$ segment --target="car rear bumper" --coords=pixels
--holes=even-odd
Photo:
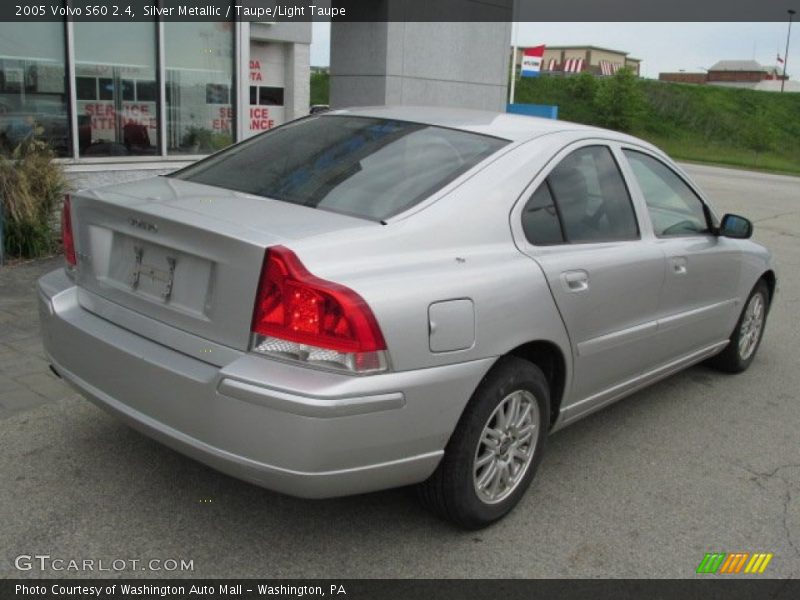
[[[297,496],[321,498],[379,490],[423,481],[432,473],[470,395],[490,367],[491,359],[407,372],[356,377],[305,368],[244,353],[229,353],[226,364],[213,364],[155,342],[85,310],[79,301],[80,291],[61,269],[43,277],[38,284],[44,348],[57,372],[81,394],[99,406],[119,416],[140,431],[189,456],[223,472],[273,490]],[[191,339],[191,335],[176,331],[173,335]]]

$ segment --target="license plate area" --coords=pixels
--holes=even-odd
[[[213,263],[207,259],[114,231],[111,251],[106,273],[95,273],[99,281],[116,289],[197,316],[205,316],[209,308]]]

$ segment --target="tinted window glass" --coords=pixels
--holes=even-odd
[[[396,214],[427,197],[509,142],[497,138],[410,122],[346,116],[314,116],[292,123],[254,138],[178,172],[175,177],[289,202],[377,220]]]
[[[283,106],[284,102],[284,88],[276,87],[259,87],[259,99],[258,103],[261,105]]]
[[[548,183],[544,182],[533,194],[524,207],[522,215],[522,224],[524,233],[529,242],[538,245],[545,245],[563,243],[564,240],[557,210],[550,192]]]
[[[97,100],[97,78],[81,77],[76,77],[76,94],[78,100]]]
[[[579,149],[567,156],[548,176],[551,192],[556,200],[561,217],[567,242],[612,241],[638,239],[638,228],[630,197],[620,172],[610,150],[604,146],[592,146]]]
[[[155,99],[136,98],[136,80],[155,82],[157,69],[156,44],[157,28],[154,22],[119,23],[79,22],[74,23],[76,89],[79,156],[155,155],[158,151],[158,119]]]
[[[45,142],[61,157],[71,154],[70,129],[68,125],[67,110],[64,27],[64,21],[44,21],[40,22],[27,22],[23,24],[11,21],[0,23],[0,154],[11,151],[24,140],[32,138]]]
[[[661,162],[643,153],[626,150],[625,154],[634,172],[645,199],[656,236],[690,235],[709,232],[702,202],[681,178]]]
[[[226,147],[234,141],[234,107],[230,100],[234,76],[234,26],[232,22],[167,21],[163,23],[166,98],[167,150],[169,154],[207,154]]]
[[[143,81],[141,80],[136,82],[137,101],[142,102],[155,102],[157,97],[157,87],[155,81]]]

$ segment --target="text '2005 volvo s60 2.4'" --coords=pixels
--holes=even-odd
[[[78,192],[65,201],[63,234],[67,266],[41,278],[39,292],[45,349],[55,370],[84,396],[162,442],[226,473],[290,495],[321,498],[417,484],[424,504],[463,527],[479,528],[505,515],[523,496],[542,458],[548,434],[656,380],[705,359],[729,373],[747,369],[757,351],[776,284],[769,251],[749,240],[753,226],[735,214],[718,219],[695,184],[660,150],[631,136],[569,123],[496,113],[435,108],[387,107],[316,114],[247,140],[171,175]]]

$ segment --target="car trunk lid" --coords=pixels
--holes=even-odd
[[[73,224],[78,259],[77,282],[80,287],[107,300],[169,325],[226,346],[244,350],[249,344],[253,305],[264,255],[265,248],[336,231],[381,226],[365,220],[167,177],[155,178],[82,192],[72,195]],[[85,302],[84,306],[91,310],[91,302]]]

